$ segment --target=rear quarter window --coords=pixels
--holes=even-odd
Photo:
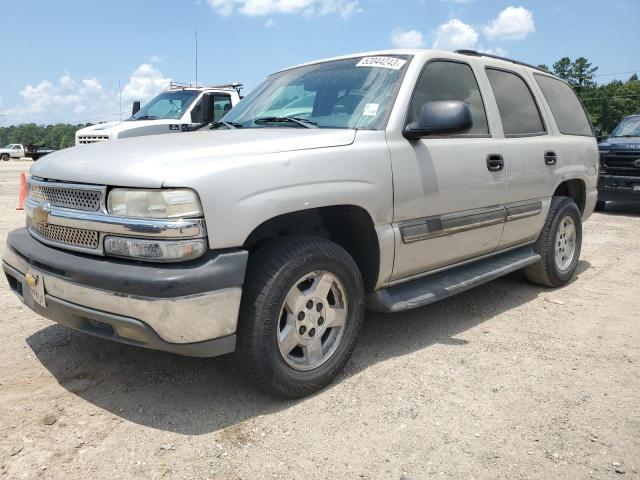
[[[563,134],[570,135],[593,136],[592,129],[583,107],[572,88],[565,83],[554,78],[539,74],[535,74],[534,76],[538,85],[542,91],[550,108],[559,130]]]

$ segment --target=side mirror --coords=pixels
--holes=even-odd
[[[132,116],[133,116],[140,111],[141,106],[141,102],[139,101],[135,101],[133,102],[132,111]]]
[[[461,133],[471,128],[473,123],[470,109],[466,103],[459,101],[437,101],[427,103],[422,107],[419,120],[410,124],[405,128],[404,135],[407,139],[414,140],[422,138],[429,135]]]

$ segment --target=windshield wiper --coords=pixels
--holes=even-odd
[[[631,138],[640,137],[640,133],[638,134],[631,135],[625,134],[627,135],[622,135],[614,136],[614,138]]]
[[[230,129],[234,129],[243,128],[243,125],[240,124],[236,122],[218,121],[220,122],[214,122],[210,124],[209,125],[209,129],[216,129],[221,127],[224,126]]]
[[[145,115],[135,118],[131,117],[135,120],[153,120],[158,118],[158,117],[150,115]]]
[[[278,123],[294,123],[305,128],[314,129],[318,129],[318,124],[315,122],[310,120],[297,117],[279,116],[269,117],[259,118],[253,121],[255,124]]]

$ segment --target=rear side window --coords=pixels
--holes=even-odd
[[[505,136],[539,135],[545,133],[545,128],[540,113],[530,89],[522,78],[515,73],[489,68],[487,73],[497,104],[501,118]]]
[[[534,76],[548,103],[554,118],[561,133],[568,135],[594,136],[590,124],[582,106],[575,93],[570,86],[559,80],[544,75],[536,74]]]
[[[410,121],[416,121],[424,104],[435,101],[454,100],[465,102],[468,106],[471,112],[473,124],[467,134],[482,135],[489,135],[487,119],[483,102],[474,74],[469,65],[461,63],[446,61],[434,61],[427,64],[417,84],[410,106]]]

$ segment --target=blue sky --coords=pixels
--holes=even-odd
[[[189,82],[194,80],[194,30],[199,32],[199,80],[209,84],[240,80],[251,90],[269,73],[293,64],[339,54],[400,46],[483,49],[504,54],[534,64],[551,63],[563,56],[588,58],[605,74],[640,70],[640,0],[612,0],[606,3],[587,0],[493,0],[194,0],[172,1],[0,0],[0,57],[3,66],[0,78],[0,126],[31,121],[38,123],[96,121],[118,118],[118,81],[121,82],[126,111],[133,99],[147,100],[168,84],[168,79]],[[626,74],[598,76],[599,82],[630,76]]]

